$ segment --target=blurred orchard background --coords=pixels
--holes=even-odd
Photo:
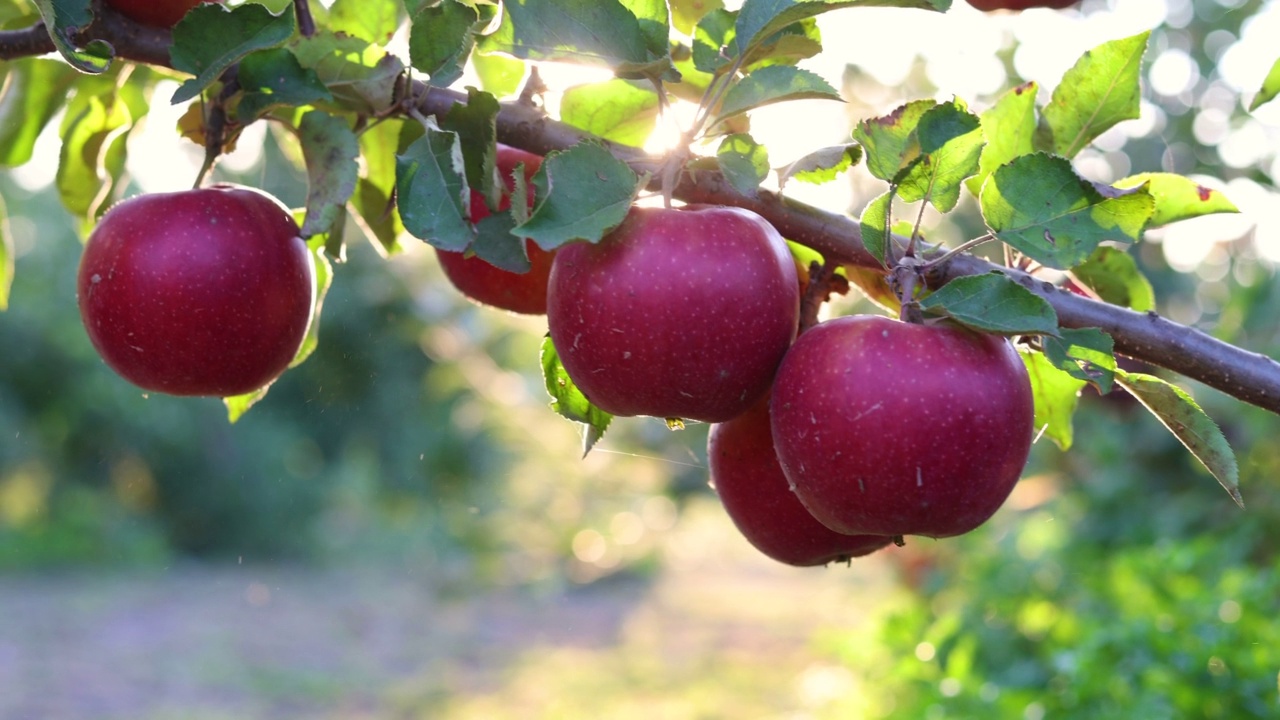
[[[80,326],[73,287],[81,237],[51,188],[57,162],[54,120],[31,162],[0,177],[18,262],[10,309],[0,316],[0,718],[827,718],[1235,718],[1280,716],[1280,419],[1197,386],[1189,387],[1239,453],[1244,513],[1156,420],[1122,399],[1085,396],[1070,454],[1042,440],[1014,496],[987,526],[946,542],[917,538],[847,566],[793,570],[758,555],[735,532],[706,483],[704,425],[673,433],[656,419],[619,419],[596,451],[581,460],[578,429],[548,411],[536,360],[545,320],[505,315],[460,301],[421,244],[388,261],[356,242],[326,301],[319,350],[234,426],[218,401],[143,395],[100,363]],[[1153,233],[1134,254],[1155,285],[1162,313],[1274,358],[1280,354],[1280,194],[1280,102],[1244,111],[1280,49],[1280,3],[1251,0],[1086,0],[1073,10],[981,15],[960,1],[949,14],[851,9],[819,18],[828,52],[804,64],[844,90],[847,105],[814,101],[758,111],[752,126],[777,163],[847,138],[852,123],[918,97],[963,97],[978,111],[1013,83],[1036,79],[1048,91],[1085,49],[1154,27],[1145,65],[1143,116],[1115,127],[1076,160],[1077,171],[1098,182],[1156,169],[1186,174],[1225,190],[1243,214],[1200,218]],[[138,193],[189,187],[202,154],[172,131],[184,109],[159,100],[129,153]],[[215,176],[262,187],[295,207],[304,201],[305,179],[286,159],[295,149],[258,122]],[[858,167],[842,182],[787,190],[812,204],[858,213],[874,187]],[[978,234],[977,212],[971,211],[932,231],[931,240],[955,241]],[[547,65],[544,77],[553,90],[596,77]],[[829,310],[836,315],[867,309],[852,295]]]

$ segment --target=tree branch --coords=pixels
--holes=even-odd
[[[1099,327],[1113,336],[1118,353],[1182,374],[1248,403],[1280,415],[1280,364],[1268,357],[1235,346],[1151,313],[1143,314],[1069,293],[1019,272],[1001,267],[976,257],[961,254],[934,269],[929,278],[934,287],[956,277],[1002,271],[1053,305],[1064,327]],[[862,245],[858,223],[845,215],[828,212],[762,189],[750,197],[735,191],[718,172],[701,171],[684,174],[675,190],[675,197],[687,202],[738,206],[751,209],[773,224],[783,236],[821,252],[826,258],[869,268],[880,267]],[[590,136],[544,115],[538,108],[518,103],[504,103],[496,123],[499,141],[542,155],[571,147]],[[154,65],[169,66],[169,32],[144,27],[106,11],[75,41],[106,40],[121,58]],[[0,32],[0,59],[8,60],[55,51],[42,23],[22,30]],[[466,94],[447,89],[429,88],[416,81],[410,96],[421,98],[417,110],[425,114],[443,115],[455,104],[466,103]],[[657,173],[663,161],[636,148],[590,138],[602,143],[639,172]]]

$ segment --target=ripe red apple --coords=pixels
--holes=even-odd
[[[548,288],[548,322],[551,336],[568,375],[592,403],[618,416],[646,415],[721,423],[742,413],[767,391],[780,361],[797,332],[799,305],[798,280],[791,254],[775,229],[754,212],[730,207],[692,206],[681,208],[635,207],[620,225],[597,244],[577,242],[558,249]]]
[[[224,0],[104,0],[107,6],[139,23],[162,28],[172,28],[193,8],[203,2],[219,3]]]
[[[187,396],[233,396],[257,390],[274,380],[294,358],[310,325],[315,284],[311,255],[291,214],[277,199],[252,188],[217,184],[208,188],[133,197],[110,208],[89,236],[79,269],[78,296],[82,320],[92,343],[108,365],[126,379],[147,390]]]
[[[817,519],[832,530],[849,534],[951,536],[968,532],[986,521],[1003,503],[1020,477],[1028,455],[1034,424],[1032,392],[1025,366],[1008,340],[947,324],[917,325],[881,317],[849,316],[822,323],[800,336],[780,366],[771,401],[773,436],[780,463],[797,496]]]
[[[848,535],[834,532],[815,520],[791,490],[775,453],[771,436],[768,395],[743,414],[726,422],[712,426],[708,440],[708,459],[712,484],[731,519],[742,534],[753,546],[771,558],[790,565],[805,566],[823,565],[865,555],[888,545],[892,539],[884,536]]]
[[[517,313],[530,314],[546,314],[547,283],[554,254],[542,249],[532,242],[526,242],[526,248],[531,264],[530,270],[524,273],[516,273],[500,269],[477,257],[465,257],[463,253],[435,249],[441,266],[452,285],[466,296],[480,303]],[[517,165],[524,162],[524,174],[527,180],[537,172],[542,162],[542,157],[516,148],[497,144],[496,165],[505,186],[499,206],[499,212],[510,208],[510,195],[514,190],[513,174]],[[473,224],[489,216],[490,211],[482,195],[474,189],[471,193],[470,218]],[[534,201],[533,188],[529,185],[528,203],[531,208]]]
[[[1062,9],[1077,4],[1080,0],[967,0],[968,4],[977,9],[986,12],[990,12],[998,10],[1009,10],[1020,11],[1035,8],[1041,8]]]

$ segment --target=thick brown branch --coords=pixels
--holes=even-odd
[[[1099,327],[1115,338],[1117,352],[1173,371],[1280,415],[1280,362],[1221,341],[1153,314],[1142,314],[1068,293],[1025,275],[1000,268],[970,255],[958,255],[936,270],[932,279],[939,284],[955,277],[1003,270],[1054,306],[1063,325],[1070,327]],[[686,173],[675,190],[675,196],[687,202],[732,205],[752,209],[774,224],[784,236],[820,251],[828,258],[866,267],[877,266],[862,244],[858,224],[846,216],[824,211],[764,190],[750,197],[736,192],[717,172]],[[505,103],[497,120],[498,139],[504,143],[540,154],[565,149],[588,137],[584,133],[544,116],[538,108],[518,103]],[[141,27],[109,12],[77,40],[103,39],[112,44],[119,57],[155,65],[168,65],[168,33]],[[0,33],[0,58],[9,59],[53,52],[53,46],[41,24],[28,29]],[[456,91],[426,87],[416,83],[411,96],[422,98],[418,109],[425,114],[442,114],[455,104],[465,102],[465,95]],[[638,171],[660,176],[661,158],[650,156],[635,148],[605,142],[614,153]]]

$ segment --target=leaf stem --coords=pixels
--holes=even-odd
[[[971,239],[948,251],[942,255],[931,259],[924,263],[921,267],[922,271],[927,272],[944,263],[955,255],[965,252],[992,240],[996,239],[993,234],[988,233],[979,237]]]

